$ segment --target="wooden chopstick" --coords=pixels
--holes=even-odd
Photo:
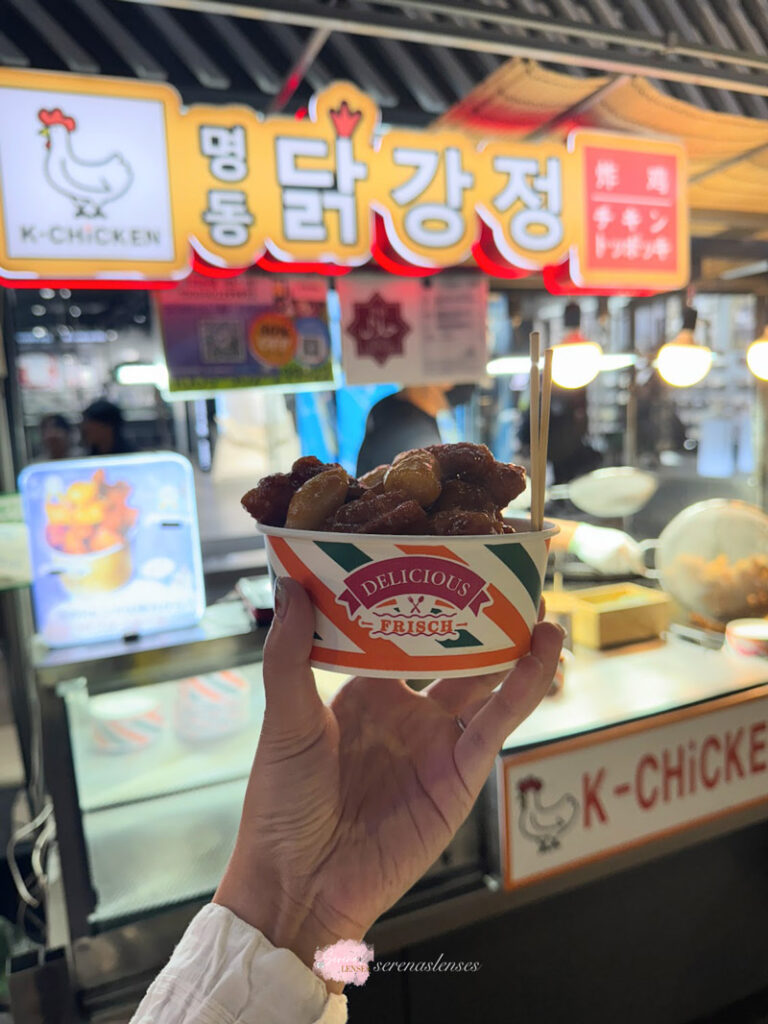
[[[537,471],[537,488],[538,492],[537,511],[537,519],[534,529],[539,530],[543,529],[547,471],[549,431],[551,400],[553,348],[545,350],[539,433],[539,465]]]
[[[541,529],[535,525],[539,519],[537,506],[538,500],[538,478],[539,440],[540,417],[539,396],[539,372],[540,336],[538,331],[532,331],[529,336],[530,356],[530,407],[529,411],[530,439],[531,506],[530,513],[532,530]]]

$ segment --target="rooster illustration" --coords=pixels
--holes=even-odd
[[[93,161],[80,159],[73,151],[71,137],[76,128],[75,119],[64,114],[59,107],[49,111],[42,109],[37,113],[43,127],[39,133],[46,138],[45,176],[52,187],[72,200],[75,205],[75,217],[105,217],[103,207],[121,197],[129,188],[133,180],[133,172],[130,165],[120,153],[115,152],[100,160]]]
[[[570,794],[566,794],[555,802],[547,806],[542,805],[540,799],[543,783],[542,779],[532,775],[521,780],[517,785],[521,807],[519,827],[522,834],[537,844],[539,854],[560,847],[559,836],[573,824],[578,807],[578,801]]]

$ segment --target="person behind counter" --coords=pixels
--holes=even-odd
[[[371,408],[367,418],[364,438],[358,454],[356,475],[361,476],[380,465],[391,462],[398,453],[409,449],[458,440],[458,436],[447,436],[457,433],[452,409],[470,401],[475,386],[471,384],[432,384],[428,385],[407,387],[382,399]]]
[[[82,413],[81,436],[88,455],[94,456],[131,453],[137,450],[124,437],[124,422],[121,409],[115,404],[105,399],[99,399],[91,403]]]
[[[78,453],[74,450],[72,425],[62,414],[52,413],[44,416],[40,422],[40,427],[42,450],[40,461],[54,461],[73,457]]]
[[[562,644],[562,631],[550,622],[534,628],[531,651],[507,674],[439,680],[417,693],[397,679],[353,678],[345,683],[328,707],[319,696],[309,662],[314,630],[313,610],[306,593],[296,581],[280,579],[275,590],[275,616],[264,650],[265,713],[234,851],[213,901],[197,914],[138,1009],[131,1024],[342,1024],[348,1017],[342,982],[324,981],[311,970],[316,950],[346,939],[358,944],[375,920],[404,894],[436,859],[468,815],[507,736],[534,710],[551,685]]]

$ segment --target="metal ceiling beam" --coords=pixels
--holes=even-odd
[[[142,79],[161,80],[167,79],[167,72],[149,53],[144,47],[103,4],[100,0],[75,0],[76,4],[80,8],[137,76]]]
[[[31,61],[4,33],[0,32],[0,63],[7,66],[22,67],[28,67]]]
[[[93,74],[99,74],[101,69],[99,65],[53,17],[41,5],[37,0],[9,0],[18,12],[23,16],[71,72]]]
[[[602,28],[576,21],[556,21],[534,16],[526,17],[506,10],[480,9],[457,0],[375,0],[378,4],[398,8],[413,8],[430,11],[449,16],[471,16],[477,21],[494,22],[514,28],[525,29],[612,44],[626,48],[632,43],[639,48],[666,55],[674,54],[702,60],[707,58],[735,64],[743,67],[752,66],[763,69],[768,66],[767,62],[751,55],[702,45],[680,43],[674,34],[655,39],[645,34],[622,28],[614,29]]]
[[[251,43],[240,26],[236,26],[231,20],[221,15],[205,15],[206,21],[232,53],[245,73],[263,93],[272,95],[278,92],[280,87],[280,75],[261,53]]]
[[[372,96],[382,107],[397,107],[399,98],[388,81],[373,65],[356,41],[345,34],[333,33],[328,41],[328,47],[346,67],[351,78],[358,82],[368,94]]]
[[[160,33],[171,48],[192,73],[201,85],[207,88],[222,90],[229,89],[230,79],[207,54],[197,42],[169,12],[164,5],[147,4],[142,6],[142,12],[156,30]]]
[[[667,43],[627,32],[622,33],[508,15],[497,16],[493,10],[443,2],[437,5],[428,0],[432,9],[439,7],[445,13],[473,16],[474,20],[521,23],[540,32],[603,40],[623,49],[601,51],[535,38],[516,40],[493,31],[477,30],[468,27],[451,29],[445,24],[416,24],[377,10],[330,9],[316,0],[294,0],[290,9],[284,9],[283,0],[260,0],[256,4],[243,0],[118,0],[124,3],[135,3],[145,8],[173,8],[205,13],[215,13],[279,24],[318,28],[375,38],[447,46],[462,50],[493,53],[604,71],[615,74],[628,74],[717,88],[725,86],[735,92],[768,95],[768,59],[719,51],[713,48],[687,46],[671,41]],[[718,68],[691,68],[656,57],[654,53],[663,57],[678,56],[757,68],[767,74],[750,77]],[[649,53],[625,52],[629,43]],[[382,0],[402,5],[413,0]]]
[[[619,75],[597,87],[594,91],[575,103],[557,113],[547,121],[525,136],[525,141],[535,141],[550,133],[562,124],[588,110],[600,99],[604,98],[616,89],[630,80],[630,75]]]
[[[451,104],[440,90],[432,75],[428,74],[423,67],[398,38],[378,38],[378,45],[384,53],[392,67],[397,69],[403,84],[423,111],[432,114],[439,114],[445,111]]]

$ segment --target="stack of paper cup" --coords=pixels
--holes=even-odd
[[[227,670],[189,678],[178,683],[175,710],[175,728],[180,738],[191,741],[210,740],[233,733],[246,726],[250,716],[250,682],[245,676],[233,671]]]
[[[725,631],[726,647],[734,653],[746,656],[768,656],[768,620],[756,618],[735,619],[728,623]]]
[[[164,726],[164,719],[157,700],[148,695],[129,691],[92,697],[88,705],[91,727],[91,741],[96,752],[112,754],[131,753],[148,747],[161,736]]]

